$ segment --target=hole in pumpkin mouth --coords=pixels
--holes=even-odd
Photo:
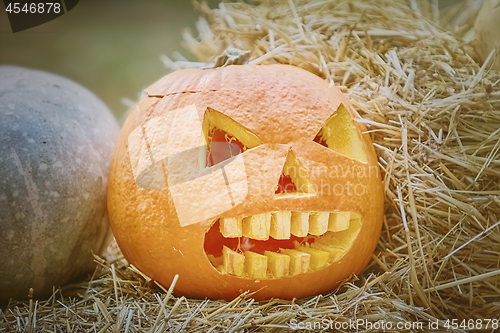
[[[359,214],[351,212],[303,212],[277,211],[242,217],[221,218],[214,223],[205,235],[204,248],[208,258],[212,264],[220,273],[232,275],[244,278],[269,279],[286,277],[310,272],[324,268],[341,258],[350,248],[358,234],[361,227],[361,219]]]

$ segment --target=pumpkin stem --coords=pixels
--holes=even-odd
[[[249,63],[250,54],[249,50],[244,51],[233,47],[229,45],[222,54],[218,56],[215,62],[214,68],[223,67],[230,65],[243,65]]]

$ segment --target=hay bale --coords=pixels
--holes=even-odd
[[[280,332],[299,327],[324,328],[360,320],[359,330],[368,329],[370,324],[392,323],[394,331],[409,332],[436,329],[438,324],[442,332],[447,319],[498,319],[500,306],[500,73],[489,70],[489,62],[479,68],[474,50],[460,38],[423,16],[454,23],[451,10],[441,16],[436,7],[423,0],[362,2],[358,1],[291,0],[285,1],[262,0],[255,6],[243,2],[223,3],[213,10],[203,3],[196,4],[205,16],[198,23],[199,37],[185,33],[186,47],[198,58],[199,62],[163,57],[164,62],[173,69],[188,67],[210,67],[228,46],[250,51],[250,64],[285,63],[305,68],[341,88],[355,105],[362,116],[374,141],[385,177],[386,209],[383,234],[370,266],[363,275],[344,284],[337,292],[293,301],[273,300],[255,303],[250,295],[244,294],[231,302],[185,299],[160,289],[134,268],[127,266],[115,245],[106,260],[97,258],[102,267],[92,279],[69,298],[70,291],[58,291],[46,302],[10,303],[5,312],[0,313],[0,329],[5,328],[32,331],[41,327],[50,331],[134,332],[147,329],[153,332],[174,331],[210,331],[246,332],[266,330]],[[472,328],[457,327],[456,332],[464,332]],[[474,22],[461,16],[460,22]],[[395,328],[399,322],[406,326]]]

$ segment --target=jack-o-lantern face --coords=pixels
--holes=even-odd
[[[168,75],[146,90],[147,95],[129,117],[122,130],[112,163],[108,197],[110,220],[118,243],[128,261],[146,274],[164,285],[168,285],[175,274],[181,275],[174,291],[188,296],[230,299],[247,290],[261,290],[253,296],[259,299],[274,297],[292,298],[330,291],[353,273],[359,274],[367,264],[379,239],[383,210],[383,192],[376,156],[364,126],[355,120],[358,116],[345,96],[316,76],[300,69],[285,65],[255,66],[245,65],[209,70],[183,70]]]

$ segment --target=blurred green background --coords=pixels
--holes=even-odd
[[[183,28],[189,28],[194,31],[195,22],[200,15],[190,1],[152,0],[143,1],[135,0],[81,0],[75,8],[58,18],[39,26],[16,33],[12,33],[3,2],[0,6],[0,65],[8,64],[43,70],[62,75],[79,83],[92,91],[106,103],[119,120],[129,108],[120,100],[124,98],[134,101],[138,100],[141,90],[169,72],[159,58],[163,54],[170,56],[177,51],[189,57],[188,53],[181,46]],[[215,0],[211,5],[216,5]]]

